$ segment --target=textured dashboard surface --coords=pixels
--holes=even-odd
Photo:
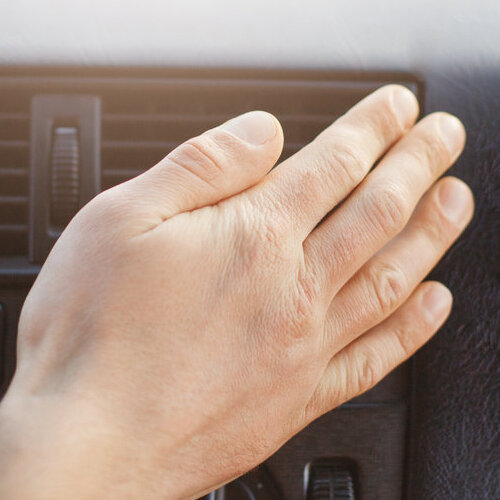
[[[61,0],[0,2],[0,64],[183,66],[236,66],[375,69],[389,68],[419,72],[426,83],[426,110],[445,109],[458,115],[466,125],[468,137],[467,151],[451,171],[471,184],[476,198],[476,214],[473,224],[432,275],[450,285],[456,297],[453,315],[435,339],[417,357],[417,384],[413,418],[410,494],[415,499],[453,498],[474,499],[496,499],[500,487],[498,478],[499,456],[499,381],[500,181],[500,4],[493,0],[462,2],[447,0],[441,2],[382,0],[377,2],[312,0],[304,8],[304,1],[188,1],[180,2],[113,0],[66,2]]]
[[[431,277],[445,282],[454,293],[454,308],[451,316],[440,332],[416,357],[417,375],[417,397],[413,415],[415,420],[412,471],[414,475],[411,487],[414,497],[420,499],[453,498],[490,500],[500,495],[500,430],[499,426],[500,404],[499,382],[500,378],[500,77],[486,74],[465,74],[439,80],[430,98],[434,108],[443,106],[459,114],[464,121],[468,132],[468,142],[464,155],[450,172],[467,181],[475,193],[476,209],[474,220],[463,236],[433,272]]]
[[[80,0],[69,2],[62,0],[17,0],[0,2],[0,64],[134,65],[229,66],[254,66],[361,67],[417,69],[433,66],[492,65],[500,61],[500,49],[498,27],[500,6],[496,0],[457,1],[453,0],[377,0],[312,0],[306,3],[301,0],[210,0],[165,1],[161,0]]]

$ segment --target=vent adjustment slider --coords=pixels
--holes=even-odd
[[[51,195],[50,218],[51,225],[58,227],[64,227],[71,219],[75,215],[79,208],[80,186],[80,159],[78,129],[75,127],[65,127],[61,126],[55,128],[53,132],[51,163]]]

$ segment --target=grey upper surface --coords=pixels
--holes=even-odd
[[[0,65],[134,65],[157,66],[260,66],[370,68],[390,68],[420,70],[431,67],[473,65],[497,67],[500,62],[500,2],[493,0],[309,0],[175,0],[0,0]]]

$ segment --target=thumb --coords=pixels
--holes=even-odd
[[[283,133],[278,120],[271,114],[261,111],[252,111],[232,119],[180,145],[155,166],[129,182],[128,196],[139,197],[141,206],[147,205],[148,211],[156,212],[164,221],[180,212],[193,210],[207,205],[211,205],[240,192],[258,183],[272,168],[280,156],[283,145]]]

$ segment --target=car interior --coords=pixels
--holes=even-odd
[[[101,191],[132,178],[158,162],[178,144],[240,113],[260,108],[274,114],[284,127],[285,145],[280,161],[295,153],[363,97],[386,83],[405,84],[418,98],[422,116],[437,109],[452,112],[464,122],[468,135],[466,150],[450,172],[470,184],[476,199],[476,214],[471,226],[431,274],[449,286],[454,294],[453,314],[437,335],[420,352],[369,391],[320,418],[290,440],[261,466],[205,497],[212,500],[483,499],[500,498],[499,416],[500,248],[500,4],[489,0],[436,2],[384,0],[375,3],[359,1],[267,2],[187,1],[183,2],[90,0],[85,2],[19,0],[0,7],[0,398],[6,391],[15,370],[17,324],[23,301],[58,236],[79,209]]]

